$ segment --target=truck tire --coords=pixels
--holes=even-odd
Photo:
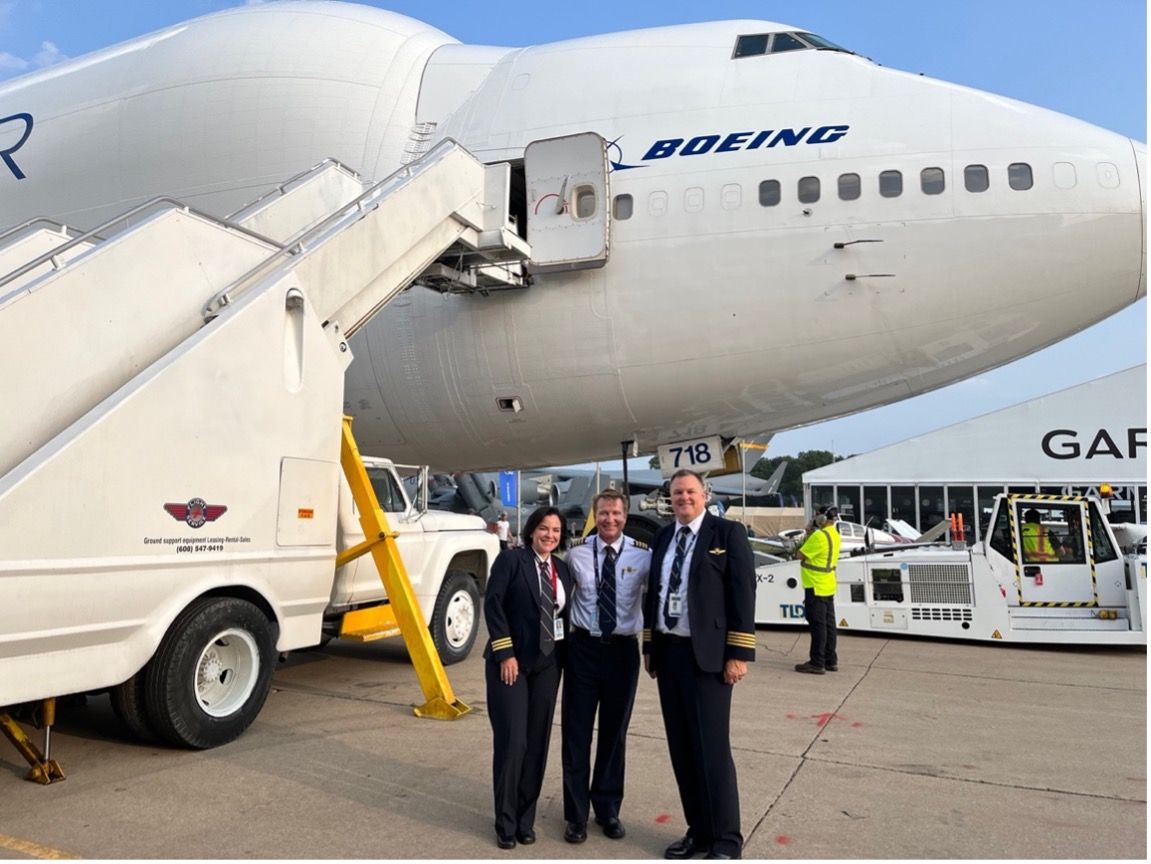
[[[479,606],[479,593],[475,579],[471,574],[463,571],[448,571],[437,598],[430,630],[433,642],[444,666],[462,661],[467,657],[473,646],[478,632]]]
[[[270,690],[275,657],[275,627],[256,606],[247,601],[228,597],[207,597],[191,603],[175,620],[146,669],[144,694],[149,720],[160,737],[172,744],[193,749],[209,749],[237,738],[253,721],[262,707]]]
[[[146,743],[155,743],[158,737],[147,715],[144,692],[144,671],[142,670],[126,681],[110,690],[111,705],[115,714],[134,738]]]

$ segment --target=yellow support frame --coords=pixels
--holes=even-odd
[[[0,713],[0,733],[7,737],[31,766],[26,779],[44,785],[48,785],[65,779],[65,774],[57,761],[50,758],[51,728],[55,721],[56,698],[50,698],[42,701],[41,712],[41,724],[45,731],[45,747],[43,752],[31,741],[17,722],[7,714]]]
[[[447,720],[456,719],[471,711],[470,707],[455,697],[415,596],[396,541],[396,533],[391,530],[369,479],[351,429],[352,418],[345,416],[343,422],[341,464],[359,513],[365,541],[352,549],[347,550],[336,560],[339,565],[370,551],[389,600],[389,607],[402,635],[414,665],[426,702],[413,710],[416,716]],[[350,626],[348,635],[355,637],[355,630],[359,625],[354,616],[367,617],[370,624],[375,610],[363,610],[345,615],[345,623]]]

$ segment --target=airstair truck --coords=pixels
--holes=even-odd
[[[0,429],[0,707],[111,688],[120,711],[169,742],[195,748],[213,747],[239,735],[253,720],[267,696],[275,653],[319,644],[325,622],[378,608],[381,596],[342,597],[336,578],[342,467],[363,519],[365,543],[340,555],[340,565],[369,547],[377,563],[390,560],[403,573],[395,535],[381,512],[342,411],[350,333],[442,256],[449,255],[455,272],[515,286],[530,250],[509,219],[509,166],[486,166],[447,140],[398,173],[365,191],[333,165],[286,187],[244,219],[218,220],[173,201],[157,200],[85,235],[61,234],[56,227],[26,226],[0,239],[0,260],[53,245],[40,231],[64,241],[0,279],[0,353],[6,421]],[[292,215],[276,229],[283,242],[268,237],[277,221],[263,205],[291,211],[309,198],[321,217]],[[402,604],[388,582],[392,621],[419,613],[414,598]],[[493,546],[472,544],[469,569],[485,572]],[[427,565],[453,572],[450,558]]]

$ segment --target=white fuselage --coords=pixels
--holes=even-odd
[[[1033,352],[1116,312],[1145,293],[1143,145],[1082,122],[997,96],[889,69],[844,52],[814,50],[732,59],[737,35],[793,29],[765,22],[735,21],[614,34],[516,50],[469,47],[412,19],[346,3],[299,3],[241,8],[190,23],[0,86],[0,153],[26,131],[16,113],[33,115],[36,125],[12,157],[25,179],[0,164],[0,226],[45,214],[88,228],[146,198],[167,193],[214,213],[228,213],[299,170],[330,155],[377,179],[438,138],[453,137],[485,161],[519,160],[533,140],[594,130],[611,144],[610,196],[631,196],[631,217],[611,220],[609,258],[603,268],[540,276],[526,289],[483,296],[443,295],[416,287],[397,299],[355,337],[345,399],[364,451],[460,469],[570,462],[618,454],[620,441],[635,440],[640,450],[703,435],[745,436],[817,421],[922,393]],[[967,191],[965,167],[986,167],[987,191]],[[818,177],[819,200],[799,200],[813,182]],[[515,397],[523,410],[509,414],[498,401]],[[1020,186],[1020,165],[1030,166],[1030,187]]]

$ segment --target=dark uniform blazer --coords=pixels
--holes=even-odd
[[[489,632],[489,640],[484,651],[484,657],[500,662],[514,655],[524,672],[534,667],[539,655],[540,634],[539,593],[539,573],[535,554],[530,546],[501,551],[494,562],[485,592],[484,613]],[[551,559],[555,565],[558,582],[562,582],[567,599],[561,615],[565,625],[565,637],[572,594],[572,579],[567,564],[553,553]]]
[[[688,566],[688,613],[693,651],[698,667],[705,672],[722,672],[726,659],[755,660],[755,575],[753,554],[743,524],[705,513]],[[674,536],[680,526],[677,521],[660,529],[654,542],[648,591],[644,607],[643,653],[652,655],[653,670],[659,668],[658,638],[653,644],[652,637],[659,615],[664,614],[660,604],[661,572],[665,555],[674,555]]]

